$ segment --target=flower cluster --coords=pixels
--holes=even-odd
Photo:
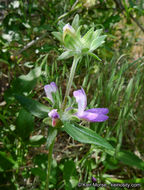
[[[79,89],[81,90],[77,90],[73,92],[73,96],[75,97],[76,101],[78,104],[78,108],[76,113],[74,114],[80,119],[85,120],[89,122],[103,122],[108,119],[108,116],[106,114],[110,111],[106,108],[94,108],[86,110],[85,110],[87,106],[87,98],[85,92],[83,88]],[[52,98],[52,93],[56,93],[56,92],[58,89],[55,83],[53,82],[49,83],[51,84],[45,85],[44,89],[47,97],[53,103],[54,103],[53,96]],[[52,109],[48,114],[49,117],[52,118],[52,126],[56,126],[58,121],[60,120],[60,114],[59,114],[57,109]],[[64,111],[68,112],[67,111],[75,108],[68,108]]]
[[[59,40],[63,43],[64,46],[66,51],[59,56],[59,59],[66,59],[73,56],[82,56],[86,54],[92,55],[93,56],[99,60],[100,60],[96,55],[92,53],[95,50],[102,44],[104,43],[104,38],[105,40],[106,35],[100,35],[102,31],[101,29],[95,30],[92,28],[84,35],[82,36],[80,32],[82,27],[83,26],[79,26],[79,17],[80,16],[76,15],[71,26],[69,23],[65,25],[62,26],[64,27],[60,27],[60,32],[53,32],[53,35]]]

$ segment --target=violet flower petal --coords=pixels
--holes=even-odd
[[[47,98],[51,100],[52,103],[54,103],[53,97],[52,96],[52,92],[56,92],[58,88],[57,89],[57,85],[53,82],[52,82],[49,84],[44,86],[44,88]]]
[[[80,114],[79,115],[78,111],[76,115],[81,119],[88,120],[86,121],[93,122],[102,122],[108,119],[109,117],[107,115],[95,113],[84,111],[84,112]]]
[[[57,111],[57,109],[55,109],[51,110],[48,114],[48,116],[54,119],[59,118],[60,117]]]
[[[95,177],[92,177],[92,182],[95,183],[97,181]]]
[[[50,83],[52,90],[53,88],[53,92],[56,92],[58,88],[55,82],[52,82]]]
[[[82,87],[81,90],[78,90],[73,92],[73,95],[76,99],[77,104],[78,102],[78,112],[79,114],[83,113],[87,105],[87,98],[84,90],[83,89]]]
[[[108,108],[94,108],[86,110],[88,112],[102,114],[107,114],[109,112]]]

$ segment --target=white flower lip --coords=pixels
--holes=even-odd
[[[59,118],[59,113],[58,115],[57,109],[54,109],[52,110],[48,113],[49,117],[53,118],[54,119]]]

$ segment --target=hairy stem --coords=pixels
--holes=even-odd
[[[50,172],[51,168],[52,156],[53,149],[55,140],[55,138],[49,148],[48,159],[47,172],[46,185],[46,186],[45,190],[49,190],[49,186]]]
[[[80,57],[76,57],[76,55],[73,60],[73,63],[71,68],[69,80],[67,86],[65,95],[62,106],[62,110],[64,111],[66,105],[67,99],[67,98],[69,95],[71,88],[74,76],[78,61],[79,61]]]

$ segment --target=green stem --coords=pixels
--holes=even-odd
[[[50,172],[51,168],[52,156],[53,149],[55,140],[55,138],[49,148],[48,159],[47,172],[46,185],[46,186],[45,190],[49,190],[49,186]]]
[[[76,55],[73,60],[73,63],[71,68],[69,80],[67,86],[65,95],[62,106],[62,109],[64,112],[66,104],[67,100],[67,98],[69,95],[71,88],[74,76],[78,61],[79,61],[80,57],[76,57]]]

